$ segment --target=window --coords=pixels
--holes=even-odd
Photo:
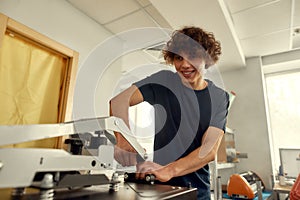
[[[300,79],[300,70],[294,71],[275,73],[265,75],[267,97],[268,101],[268,106],[270,119],[271,135],[272,142],[271,143],[273,146],[273,153],[274,161],[273,166],[275,170],[279,169],[280,162],[279,149],[282,148],[300,148],[300,132],[299,134],[300,126],[300,95],[299,91]]]

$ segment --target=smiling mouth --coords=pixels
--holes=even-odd
[[[189,78],[193,75],[194,71],[195,70],[191,71],[183,71],[181,72],[182,74],[185,78]]]

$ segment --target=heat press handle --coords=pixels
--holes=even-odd
[[[124,181],[127,182],[143,183],[147,183],[154,184],[155,179],[156,179],[155,175],[151,174],[147,174],[144,179],[136,179],[136,173],[129,173],[125,172],[124,175]]]

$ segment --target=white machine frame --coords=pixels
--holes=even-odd
[[[104,156],[94,156],[74,155],[62,149],[23,148],[0,148],[0,188],[19,188],[28,187],[32,185],[36,172],[59,172],[70,171],[93,170],[100,170],[112,168],[112,162]],[[144,149],[137,141],[135,137],[131,133],[129,129],[122,119],[115,117],[102,117],[55,124],[47,124],[0,126],[0,146],[41,139],[88,132],[93,132],[99,130],[105,130],[105,136],[114,144],[117,142],[113,131],[120,132],[125,139],[130,143],[137,153],[143,160],[147,159],[147,155]],[[103,152],[103,155],[107,154],[107,152]]]

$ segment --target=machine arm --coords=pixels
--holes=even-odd
[[[0,125],[0,146],[4,145],[15,144],[23,142],[49,138],[75,134],[89,132],[94,132],[100,130],[105,130],[105,136],[109,139],[111,143],[116,144],[116,139],[113,131],[119,132],[130,144],[136,151],[143,160],[147,159],[147,155],[145,151],[142,147],[138,142],[122,119],[112,116],[110,117],[105,117],[85,119],[78,120],[64,123],[52,124],[44,124],[22,125]]]

